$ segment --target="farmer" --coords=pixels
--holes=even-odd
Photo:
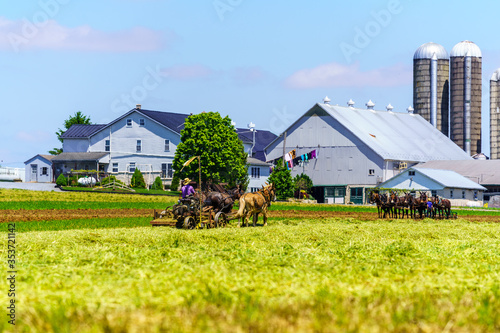
[[[185,178],[183,181],[183,185],[181,190],[182,192],[182,199],[195,194],[195,190],[194,190],[193,186],[190,185],[191,180],[189,178]]]
[[[429,199],[427,203],[427,209],[426,216],[428,217],[432,217],[432,213],[433,207],[432,201]]]

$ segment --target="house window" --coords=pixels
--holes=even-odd
[[[250,192],[253,192],[251,193],[259,191],[259,188],[257,187],[252,187],[250,188]]]
[[[465,190],[462,190],[462,199],[465,199],[466,198],[465,194]]]
[[[408,172],[409,176],[415,176],[415,172],[416,171],[412,170]]]
[[[165,152],[171,151],[170,150],[170,141],[167,139],[165,139]]]
[[[129,172],[134,172],[136,167],[136,166],[135,162],[130,162],[129,167]]]
[[[369,176],[374,176],[375,174],[375,170],[373,169],[369,169]]]
[[[131,120],[130,118],[126,120],[126,123],[127,127],[132,127],[132,118]]]
[[[173,171],[172,164],[170,163],[163,163],[162,165],[162,169],[161,178],[173,178]]]
[[[118,171],[118,163],[113,163],[112,166],[112,172],[117,173]]]
[[[42,167],[41,175],[48,175],[48,168],[46,167]]]
[[[453,190],[450,190],[450,198],[453,199]]]
[[[105,151],[108,152],[110,151],[110,140],[105,140]]]
[[[136,149],[137,152],[141,152],[142,150],[142,142],[141,140],[137,140]]]
[[[145,119],[144,118],[140,118],[139,121],[139,126],[143,127],[144,125],[145,127]]]
[[[256,167],[252,167],[251,170],[251,177],[254,178],[260,178],[260,168]]]

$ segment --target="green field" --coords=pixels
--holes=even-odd
[[[146,218],[16,222],[16,326],[14,331],[5,314],[0,323],[0,330],[16,332],[346,332],[500,332],[500,223],[494,214],[490,222],[472,223],[465,217],[454,220],[382,220],[363,222],[352,219],[299,219],[273,218],[267,227],[234,228],[189,231],[165,227],[150,227]],[[24,193],[16,200],[16,193],[1,191],[0,203],[43,202],[78,202],[83,198],[71,193],[32,194]],[[164,206],[164,202],[156,197],[137,199],[124,195],[84,194],[88,202],[107,204],[127,203]],[[4,259],[7,255],[7,223],[4,223],[1,253]],[[5,286],[0,302],[6,306],[9,301]],[[313,206],[299,206],[293,209],[317,210]],[[294,205],[281,204],[284,209]]]

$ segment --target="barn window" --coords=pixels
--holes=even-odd
[[[416,171],[412,170],[408,172],[409,176],[415,176],[415,172]]]
[[[132,119],[128,118],[130,119],[126,119],[126,123],[127,127],[132,127]]]
[[[450,198],[453,199],[453,190],[450,190]]]
[[[373,169],[369,169],[369,174],[370,176],[374,176],[375,174],[375,170]]]
[[[462,190],[462,199],[465,199],[466,198],[465,194],[465,190]]]
[[[436,197],[437,195],[437,190],[431,190],[431,195],[432,197]]]
[[[137,140],[136,149],[137,152],[141,152],[142,150],[142,142],[141,140]]]
[[[105,151],[108,152],[110,151],[110,140],[105,140]]]

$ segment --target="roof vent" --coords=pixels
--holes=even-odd
[[[375,105],[370,99],[366,104],[367,109],[372,110],[373,110]]]
[[[410,106],[406,109],[409,114],[413,114],[414,112],[414,108],[411,106]]]
[[[136,109],[141,109],[141,104],[136,104]]]
[[[354,106],[355,102],[351,99],[347,102],[348,107],[352,107],[351,108]]]
[[[330,100],[328,96],[326,96],[323,100],[324,104],[329,104],[331,100]]]
[[[391,112],[394,108],[390,103],[386,106],[387,111]]]

